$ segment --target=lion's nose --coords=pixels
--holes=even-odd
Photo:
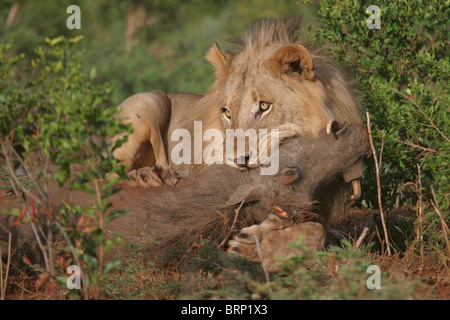
[[[235,159],[235,163],[240,167],[248,167],[249,162],[250,158],[250,156],[240,156]]]
[[[234,163],[240,167],[244,168],[245,167],[252,167],[250,166],[256,164],[257,160],[256,156],[257,154],[256,150],[253,148],[249,148],[248,153],[248,154],[245,153],[237,156],[234,160]]]

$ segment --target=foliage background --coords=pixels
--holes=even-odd
[[[422,187],[429,191],[433,186],[437,191],[442,209],[449,209],[450,177],[450,138],[449,87],[450,59],[448,51],[448,18],[450,14],[450,1],[378,1],[373,3],[379,5],[381,20],[380,29],[368,29],[366,22],[371,13],[366,13],[366,9],[372,2],[363,2],[341,1],[336,6],[334,1],[321,1],[318,20],[321,26],[314,34],[315,42],[321,45],[328,44],[337,61],[346,65],[352,70],[355,86],[360,92],[360,99],[365,109],[370,112],[374,126],[374,135],[379,153],[383,150],[380,172],[383,188],[383,201],[390,207],[404,204],[411,205],[415,203],[414,193]],[[373,205],[377,202],[374,175],[368,174],[365,189],[365,199]],[[409,183],[418,184],[420,166],[420,187],[414,188],[405,188]],[[370,165],[369,172],[374,172],[374,168]]]
[[[225,48],[228,35],[241,35],[252,20],[264,16],[282,17],[302,12],[307,18],[310,9],[304,10],[294,1],[257,0],[253,1],[224,0],[214,1],[186,0],[142,0],[50,1],[46,0],[28,1],[24,0],[20,1],[7,0],[0,2],[0,42],[7,42],[14,38],[14,53],[32,54],[33,49],[47,37],[54,38],[62,35],[69,38],[81,35],[86,36],[80,45],[84,50],[84,67],[88,72],[95,65],[98,83],[112,82],[114,88],[110,102],[117,105],[131,94],[157,89],[172,92],[205,93],[213,78],[213,69],[202,57],[214,42]],[[81,30],[69,30],[66,26],[66,20],[71,15],[66,13],[67,7],[73,4],[81,8]],[[18,11],[7,27],[8,16],[11,12],[14,5],[18,5]]]

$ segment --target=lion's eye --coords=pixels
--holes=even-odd
[[[272,104],[267,102],[261,101],[260,100],[259,106],[261,111],[263,112],[269,110],[272,105]]]
[[[231,114],[230,110],[229,110],[226,108],[222,108],[222,111],[225,117],[229,119],[231,119]]]

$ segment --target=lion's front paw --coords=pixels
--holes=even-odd
[[[146,167],[135,170],[130,171],[128,174],[130,178],[129,184],[133,186],[137,186],[146,189],[153,187],[160,187],[164,185],[174,186],[179,180],[179,175],[170,167],[164,168],[155,166],[153,167]]]
[[[284,219],[272,214],[259,225],[253,225],[247,228],[242,229],[229,243],[228,253],[236,253],[252,260],[261,260],[261,256],[265,263],[268,270],[272,271],[276,270],[276,266],[280,262],[275,258],[279,257],[287,259],[294,254],[299,254],[301,249],[288,247],[288,243],[293,243],[298,242],[300,235],[303,238],[302,247],[307,247],[313,251],[318,251],[324,247],[326,235],[322,224],[315,222],[308,222],[293,224],[292,219]],[[258,254],[258,246],[260,250]]]

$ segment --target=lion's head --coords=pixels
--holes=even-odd
[[[295,33],[299,27],[299,19],[277,20],[264,18],[253,23],[243,37],[235,40],[235,49],[233,53],[222,51],[216,44],[211,48],[206,57],[216,68],[216,81],[223,83],[220,107],[223,129],[241,129],[245,131],[249,129],[279,129],[279,140],[298,134],[315,136],[333,120],[342,123],[361,123],[360,108],[341,72],[327,59],[309,50],[296,39]]]

